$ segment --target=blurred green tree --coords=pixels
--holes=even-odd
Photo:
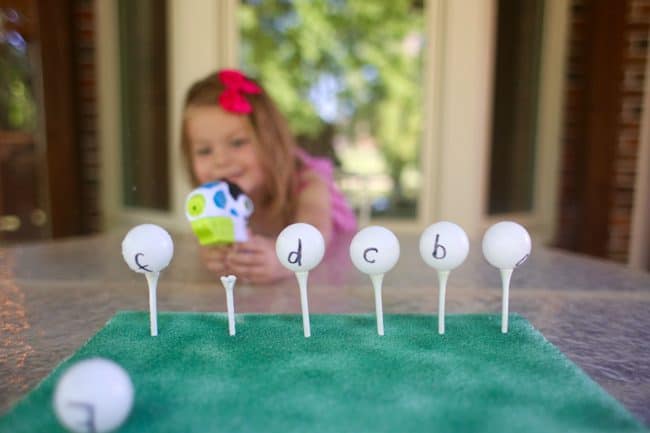
[[[304,139],[316,140],[320,137],[332,138],[332,127],[353,141],[361,134],[370,134],[378,144],[389,166],[390,174],[399,190],[400,176],[405,165],[417,166],[422,119],[422,46],[424,42],[424,21],[422,1],[398,0],[383,2],[360,0],[275,0],[271,1],[242,0],[238,14],[242,38],[241,59],[243,69],[262,82],[288,118],[294,133]]]
[[[30,65],[26,44],[18,32],[12,31],[4,32],[0,27],[0,129],[30,131],[34,129],[36,118],[36,108],[31,88]]]

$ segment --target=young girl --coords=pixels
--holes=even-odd
[[[291,274],[278,261],[275,251],[275,238],[284,227],[295,222],[304,222],[314,225],[323,235],[327,245],[336,235],[356,229],[356,221],[353,213],[333,183],[331,163],[327,159],[314,158],[297,146],[285,120],[269,96],[258,83],[235,70],[222,70],[195,83],[189,90],[185,101],[181,141],[183,151],[194,186],[221,179],[225,179],[236,184],[252,199],[255,209],[249,221],[250,234],[249,241],[228,247],[201,247],[201,257],[206,267],[219,275],[234,274],[252,283],[268,283]]]

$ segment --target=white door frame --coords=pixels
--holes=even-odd
[[[629,266],[635,269],[650,271],[650,55],[646,60],[643,111],[640,130],[634,200],[634,207],[632,217],[632,224],[630,236]]]
[[[569,0],[553,0],[544,3],[539,83],[535,153],[535,172],[533,180],[533,209],[529,212],[492,215],[484,214],[483,229],[496,222],[505,219],[517,221],[525,225],[535,240],[547,244],[553,240],[556,228],[560,180],[560,172],[564,111],[564,100],[568,39],[568,21],[570,9]]]

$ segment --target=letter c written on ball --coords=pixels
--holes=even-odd
[[[377,261],[369,257],[369,253],[372,252],[376,253],[380,250],[376,249],[378,248],[372,247],[364,250],[363,255],[364,260],[369,263],[374,263]]]

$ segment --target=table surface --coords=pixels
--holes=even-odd
[[[4,413],[63,360],[72,354],[119,310],[148,310],[148,299],[145,278],[129,270],[121,256],[122,231],[92,237],[4,248],[0,248],[0,327],[2,334],[0,353],[0,414]],[[524,316],[552,342],[605,389],[650,426],[650,273],[632,271],[620,265],[535,245],[530,259],[513,273],[510,294],[510,310]],[[186,234],[174,234],[175,256],[170,266],[163,272],[158,288],[158,311],[225,311],[225,292],[217,278],[201,268],[195,239]],[[374,296],[369,279],[352,266],[348,255],[349,239],[342,239],[329,247],[324,262],[309,275],[309,303],[311,312],[336,314],[374,312]],[[383,300],[385,313],[437,313],[437,282],[434,270],[427,267],[419,256],[417,234],[398,234],[401,246],[401,257],[397,265],[384,279]],[[446,313],[499,313],[501,308],[500,274],[482,258],[479,240],[472,240],[469,257],[461,267],[451,273],[448,283]],[[238,282],[235,291],[237,312],[300,313],[300,297],[295,279],[288,279],[268,286],[253,286]]]

